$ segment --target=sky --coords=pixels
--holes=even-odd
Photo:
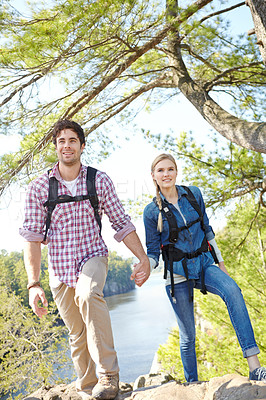
[[[112,179],[115,185],[117,193],[120,199],[125,201],[129,198],[135,200],[144,194],[154,195],[154,188],[150,173],[150,167],[153,160],[160,152],[145,140],[142,135],[141,128],[148,129],[153,133],[168,133],[172,131],[177,137],[181,131],[192,131],[199,141],[204,142],[208,134],[213,131],[211,127],[183,95],[171,99],[161,106],[149,113],[143,110],[139,112],[132,123],[123,128],[114,121],[113,126],[113,134],[118,135],[120,148],[116,150],[105,160],[93,166],[107,173]],[[11,186],[0,201],[0,219],[1,223],[0,234],[0,248],[9,251],[19,251],[23,249],[23,241],[18,232],[23,220],[23,211],[26,188],[22,189]],[[118,244],[113,238],[114,233],[111,229],[108,220],[104,217],[103,226],[103,237],[110,250],[115,251],[124,257],[131,257],[131,253],[126,248],[124,244]],[[237,23],[233,25],[234,32],[246,32],[253,27],[252,21],[248,7],[242,7],[241,10],[236,10],[235,15]],[[18,137],[11,134],[8,136],[0,135],[0,156],[4,153],[17,150],[19,143]],[[133,220],[143,245],[145,244],[144,226],[141,219]],[[221,220],[210,217],[214,229],[222,226]],[[182,182],[182,166],[177,159],[179,171],[180,172],[177,184]],[[229,0],[228,5],[237,3]],[[224,107],[230,108],[225,102]]]

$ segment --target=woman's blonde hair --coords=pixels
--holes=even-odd
[[[153,181],[156,188],[156,201],[160,211],[159,214],[158,219],[157,228],[159,232],[162,232],[163,228],[162,209],[162,200],[160,194],[160,188],[158,184],[154,178],[153,177]],[[171,161],[174,165],[177,172],[177,167],[176,162],[173,156],[170,154],[163,153],[163,154],[158,155],[154,160],[151,166],[151,171],[153,175],[156,165],[161,161],[167,159]]]

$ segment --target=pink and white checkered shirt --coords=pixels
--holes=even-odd
[[[49,264],[60,281],[71,287],[75,287],[79,275],[85,262],[89,259],[98,256],[108,256],[108,250],[99,232],[99,227],[94,216],[94,211],[88,199],[84,201],[59,204],[54,208],[48,238]],[[24,237],[26,241],[42,241],[44,236],[44,231],[47,212],[47,208],[43,206],[48,197],[49,183],[48,173],[46,173],[41,176],[30,183],[26,197],[25,210],[25,216],[23,226],[20,230],[20,234]],[[130,218],[125,212],[123,207],[117,196],[112,180],[108,177],[106,173],[98,171],[95,179],[95,183],[99,204],[99,213],[102,218],[103,212],[108,216],[112,227],[116,232],[114,236],[116,240],[120,242],[131,232],[135,230],[135,226],[131,223]],[[77,182],[77,191],[76,195],[87,195],[86,179],[87,167],[82,165]],[[58,195],[66,194],[72,195],[64,184],[58,169],[58,164],[56,164],[51,171],[49,176],[55,176],[59,182],[58,187]]]

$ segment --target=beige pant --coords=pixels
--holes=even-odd
[[[119,370],[116,352],[114,348],[113,338],[110,317],[108,308],[103,296],[103,289],[105,282],[108,269],[108,261],[106,257],[94,257],[86,262],[84,265],[75,289],[69,287],[62,283],[58,288],[52,290],[54,298],[60,314],[69,331],[71,351],[71,355],[78,378],[76,384],[77,389],[84,390],[96,384],[97,383],[96,368],[97,364],[97,374],[117,374]]]

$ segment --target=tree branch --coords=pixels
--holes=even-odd
[[[259,203],[257,208],[256,213],[250,224],[248,229],[244,237],[241,241],[237,246],[237,248],[239,248],[243,245],[251,230],[255,221],[256,221],[258,215],[260,210],[260,203]]]
[[[200,20],[199,22],[200,24],[206,20],[218,15],[228,12],[245,5],[245,1],[242,2],[237,4],[236,4],[232,6],[216,12],[209,14],[201,19]]]
[[[207,83],[204,87],[204,90],[209,91],[215,86],[218,84],[221,84],[222,81],[219,81],[220,79],[229,75],[233,72],[236,72],[245,70],[246,68],[250,68],[258,66],[262,65],[261,64],[260,62],[254,62],[247,64],[234,67],[233,67],[222,72],[218,75],[211,81]],[[266,72],[265,71],[261,71],[261,74],[266,76]],[[256,71],[254,71],[254,75],[256,76]]]
[[[177,30],[175,30],[175,35],[172,33],[168,40],[169,60],[173,73],[173,80],[176,85],[185,96],[195,107],[207,122],[222,135],[232,142],[250,150],[254,150],[259,152],[266,153],[266,123],[249,122],[238,118],[232,115],[217,104],[209,95],[206,90],[194,81],[190,76],[182,58],[180,44]]]

